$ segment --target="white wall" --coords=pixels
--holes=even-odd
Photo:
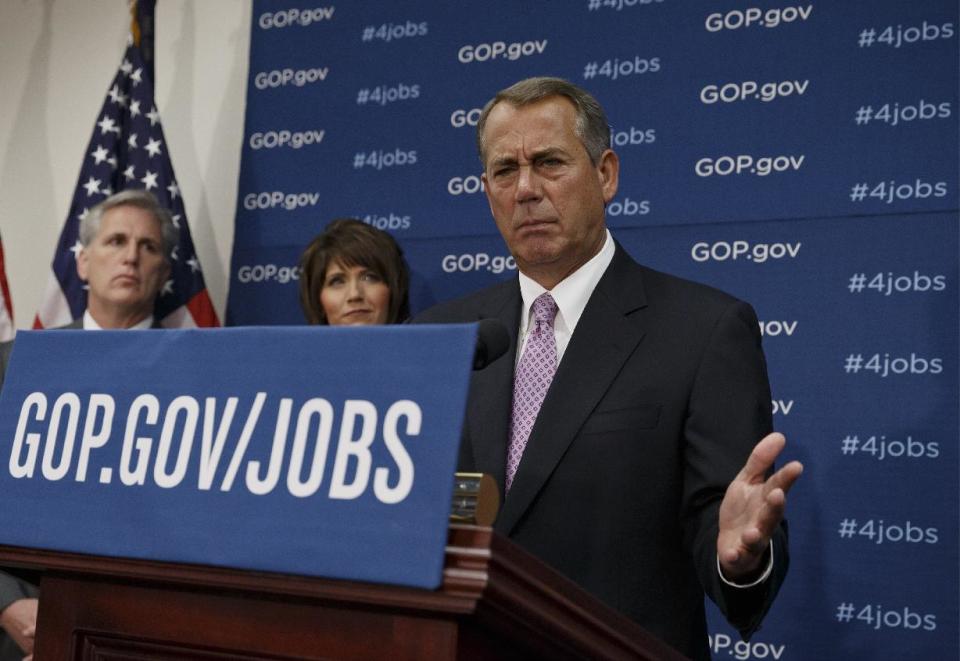
[[[82,159],[107,88],[120,63],[129,26],[127,0],[0,0],[0,227],[17,328],[30,328],[46,283],[55,245],[70,203]],[[158,0],[156,15],[156,100],[208,289],[222,322],[227,289],[242,135],[248,59],[251,3],[240,0]]]

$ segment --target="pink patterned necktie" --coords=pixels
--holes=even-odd
[[[558,308],[550,293],[543,293],[532,304],[535,325],[531,332],[515,373],[509,447],[506,468],[506,491],[510,489],[527,443],[528,438],[555,373],[557,365],[557,353],[554,332],[554,321]]]

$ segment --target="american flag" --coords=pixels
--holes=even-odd
[[[111,194],[126,189],[145,189],[156,195],[161,205],[169,209],[180,232],[179,243],[173,251],[170,277],[164,285],[156,301],[154,316],[165,328],[219,326],[219,321],[208,295],[188,226],[182,196],[176,180],[155,103],[152,66],[146,62],[140,45],[141,27],[152,29],[153,2],[143,2],[149,12],[145,17],[143,6],[135,14],[134,27],[121,64],[111,84],[83,159],[70,210],[59,240],[52,267],[53,272],[34,323],[35,328],[46,328],[64,325],[81,316],[86,308],[86,290],[76,271],[76,256],[80,250],[79,223],[90,208]]]
[[[0,243],[0,341],[12,340],[14,336],[14,329],[12,303],[5,271],[2,243]]]

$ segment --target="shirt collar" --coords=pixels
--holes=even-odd
[[[597,254],[555,286],[550,292],[558,307],[557,315],[568,330],[572,334],[597,284],[612,261],[615,251],[614,243],[609,230],[605,230],[606,238],[602,248]],[[521,317],[521,338],[529,322],[533,302],[543,293],[548,291],[535,281],[519,271],[519,282],[523,304],[523,313]]]
[[[85,310],[83,317],[83,329],[86,330],[104,330],[103,329],[90,314],[89,310]],[[151,329],[154,323],[154,319],[153,315],[149,315],[144,319],[128,329],[129,330],[134,330]]]

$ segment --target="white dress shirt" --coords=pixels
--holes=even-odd
[[[615,248],[613,240],[609,230],[605,230],[606,238],[602,248],[596,255],[559,283],[549,292],[558,306],[558,310],[554,324],[558,367],[573,333],[596,286],[613,259]],[[547,290],[531,278],[520,272],[519,281],[523,305],[518,336],[522,341],[517,343],[519,347],[515,360],[518,361],[528,340],[532,324],[532,306],[534,301]]]

